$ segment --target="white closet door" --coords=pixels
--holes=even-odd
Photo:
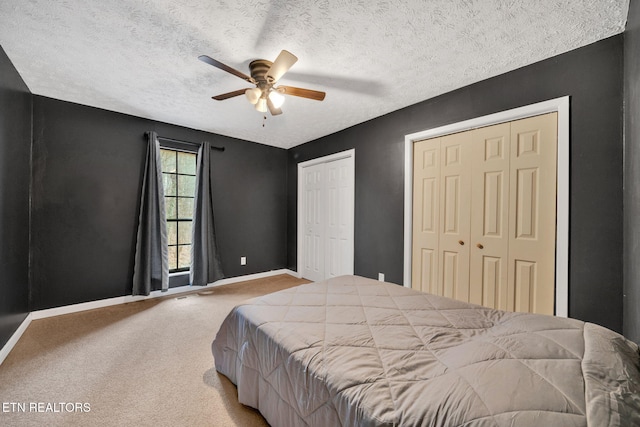
[[[325,225],[325,218],[323,197],[324,188],[326,187],[324,175],[324,164],[314,165],[303,169],[304,179],[304,246],[304,277],[310,280],[317,281],[324,279],[325,271],[324,233]]]
[[[354,190],[353,184],[354,182],[353,171],[351,167],[352,161],[348,158],[334,161],[324,164],[324,173],[326,177],[327,188],[324,192],[325,196],[326,216],[325,259],[327,263],[325,270],[325,278],[334,277],[347,274],[353,274],[353,243],[354,227],[353,220],[354,200],[353,196]]]
[[[303,267],[301,273],[304,278],[315,281],[319,281],[329,278],[354,273],[354,162],[352,156],[306,166],[302,168],[302,212],[304,232],[303,239]]]

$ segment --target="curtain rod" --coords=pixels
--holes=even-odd
[[[192,145],[200,146],[202,144],[188,141],[180,140],[166,137],[158,136],[157,137],[157,138],[168,142],[182,143]],[[225,147],[210,146],[212,150],[213,149],[220,151],[224,151]]]

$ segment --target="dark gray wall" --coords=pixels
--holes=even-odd
[[[356,148],[356,191],[355,274],[376,278],[378,272],[385,272],[387,281],[403,283],[404,135],[566,95],[571,96],[570,225],[570,279],[569,312],[572,317],[594,322],[618,331],[622,331],[622,105],[623,36],[619,35],[571,52],[454,91],[289,150],[288,251],[288,268],[296,269],[296,166],[298,162],[352,148]]]
[[[28,314],[29,250],[29,198],[32,114],[31,93],[0,46],[0,270],[1,274],[0,285],[0,348],[5,344]]]
[[[32,217],[32,249],[31,310],[41,309],[131,294],[133,262],[140,193],[146,146],[144,131],[155,130],[162,136],[196,142],[207,140],[215,145],[227,147],[224,152],[212,151],[215,170],[214,209],[224,272],[228,277],[282,268],[286,266],[286,151],[230,138],[39,96],[34,96],[34,159]],[[243,255],[248,257],[248,265],[240,268],[239,259]]]
[[[625,97],[625,132],[624,205],[624,316],[624,335],[640,344],[640,2],[631,0],[630,4],[626,30],[624,34],[625,53],[624,79]]]

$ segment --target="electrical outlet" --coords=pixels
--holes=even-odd
[[[383,282],[385,281],[385,277],[384,273],[379,273],[378,276],[378,280]]]
[[[243,266],[247,264],[247,260],[245,256],[242,256],[240,259],[240,265],[244,265]]]

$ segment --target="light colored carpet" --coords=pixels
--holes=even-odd
[[[131,303],[33,321],[0,368],[0,426],[266,426],[265,422],[258,412],[238,403],[236,388],[227,378],[217,373],[211,352],[211,343],[224,318],[235,305],[246,299],[308,282],[288,275],[271,277],[211,288],[187,294],[186,299],[174,296]],[[60,404],[80,403],[83,410]],[[18,405],[24,405],[24,413]]]

